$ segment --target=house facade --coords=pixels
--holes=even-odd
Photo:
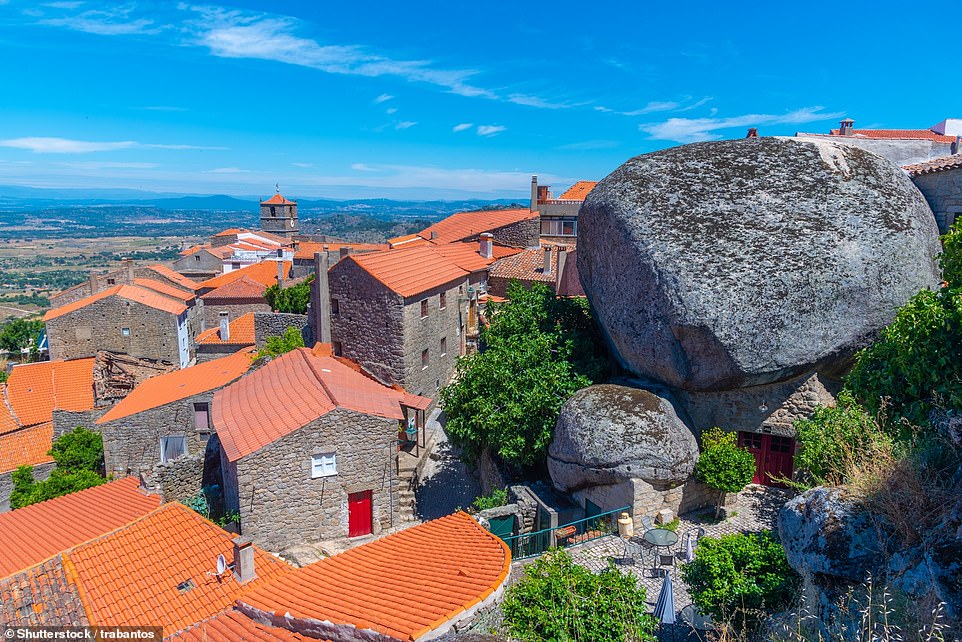
[[[597,182],[593,181],[578,181],[558,197],[554,197],[550,191],[550,186],[538,184],[537,176],[532,176],[530,210],[539,214],[540,240],[562,244],[575,245],[578,232],[578,215],[581,206],[588,193],[594,188]]]
[[[314,349],[300,348],[277,358],[214,394],[212,422],[220,440],[224,491],[227,510],[239,512],[242,532],[270,550],[279,550],[293,543],[376,534],[398,522],[397,460],[400,436],[408,425],[423,426],[423,412],[432,401],[379,383],[347,360],[333,356],[329,347],[319,343]]]
[[[123,259],[121,268],[104,273],[91,272],[87,281],[67,289],[50,297],[50,307],[55,308],[60,307],[98,293],[115,286],[125,284],[130,285],[139,279],[144,279],[157,284],[177,289],[187,293],[193,293],[197,283],[186,277],[161,264],[146,266],[135,265],[132,259]]]

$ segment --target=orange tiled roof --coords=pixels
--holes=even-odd
[[[192,301],[195,297],[193,291],[186,291],[159,281],[153,279],[141,278],[135,278],[133,284],[185,302]]]
[[[198,284],[191,279],[175,271],[168,267],[161,264],[155,264],[148,268],[163,277],[178,284],[182,288],[190,292],[194,291]]]
[[[512,557],[506,545],[465,513],[457,513],[407,529],[291,572],[284,577],[241,596],[237,602],[245,612],[254,611],[294,624],[325,621],[371,631],[400,640],[416,640],[490,598],[507,581]]]
[[[440,254],[459,267],[469,272],[475,272],[486,269],[497,260],[523,252],[520,248],[510,248],[497,245],[493,245],[492,250],[493,258],[487,259],[481,256],[478,241],[452,243],[434,246],[435,250]]]
[[[232,535],[180,503],[168,503],[116,531],[75,547],[67,553],[92,625],[143,625],[162,626],[168,635],[225,610],[245,591],[282,576],[291,570],[285,563],[256,548],[254,554],[256,579],[241,586],[229,572],[220,577],[214,575],[217,556],[223,554],[230,565],[233,559]]]
[[[403,246],[407,247],[411,247],[428,244],[428,241],[423,238],[418,234],[410,234],[388,239],[388,245],[390,249],[395,249]]]
[[[489,276],[498,278],[513,279],[530,282],[536,282],[555,283],[557,274],[558,258],[559,252],[553,247],[551,253],[551,272],[544,274],[544,257],[547,247],[542,248],[528,249],[499,261],[490,268]],[[567,250],[573,249],[567,246]]]
[[[313,259],[315,253],[327,251],[332,252],[339,252],[341,248],[352,248],[354,252],[364,252],[384,250],[389,249],[389,244],[348,243],[330,243],[308,242],[300,242],[294,258],[302,260]]]
[[[231,244],[230,247],[240,250],[271,251],[276,251],[281,245],[280,243],[269,239],[252,238],[244,237]]]
[[[262,624],[247,617],[235,609],[231,609],[165,639],[169,642],[235,642],[239,641],[262,642],[313,642],[317,639],[309,637],[278,627]]]
[[[242,278],[247,277],[261,284],[266,288],[277,283],[277,261],[262,261],[261,262],[211,278],[199,284],[197,288],[210,289],[215,289]],[[289,274],[291,267],[291,261],[284,261],[285,271]]]
[[[0,581],[0,627],[25,626],[85,626],[89,624],[84,607],[76,587],[68,578],[62,556],[58,555]]]
[[[212,290],[201,296],[200,298],[206,301],[213,299],[263,299],[264,293],[266,287],[261,283],[245,275],[240,278]]]
[[[44,315],[43,320],[48,321],[85,307],[99,300],[115,295],[130,301],[136,302],[171,314],[178,315],[187,309],[184,303],[173,299],[154,290],[136,285],[125,285],[114,286],[98,293],[49,311]]]
[[[188,256],[197,252],[201,250],[211,248],[211,244],[208,242],[192,246],[179,252],[179,256]]]
[[[390,289],[404,297],[413,296],[443,285],[466,277],[469,273],[446,258],[432,245],[419,246],[350,256],[344,260],[352,260],[367,272]]]
[[[79,544],[109,532],[156,509],[160,504],[160,496],[142,493],[137,477],[127,477],[122,479],[8,512],[0,514],[0,577],[4,577],[33,565]]]
[[[230,335],[230,340],[226,342],[220,340],[219,327],[209,328],[197,336],[196,341],[197,344],[230,345],[252,345],[256,343],[254,320],[254,312],[248,312],[229,323]]]
[[[528,209],[510,209],[506,210],[490,210],[471,212],[458,212],[421,231],[419,235],[423,238],[437,244],[448,243],[464,240],[485,232],[490,232],[498,228],[533,218],[538,217],[538,212],[533,213]],[[434,232],[436,237],[431,239]]]
[[[20,426],[6,402],[6,384],[0,384],[0,435],[19,429]]]
[[[559,197],[560,200],[571,200],[584,201],[588,193],[597,185],[597,181],[593,181],[581,180],[574,184]]]
[[[51,448],[53,440],[53,425],[50,421],[33,426],[13,431],[0,436],[0,474],[15,470],[18,466],[33,466],[53,462],[52,458],[48,453]]]
[[[955,141],[955,137],[942,135],[928,129],[852,129],[851,133],[848,137],[873,139],[921,139],[945,143],[951,143]],[[833,129],[829,131],[831,136],[841,136],[838,129]]]
[[[248,232],[249,230],[238,228],[229,228],[215,234],[215,237],[231,236],[231,235],[235,236],[242,233]]]
[[[224,386],[246,373],[251,367],[253,350],[247,348],[231,355],[172,372],[152,377],[142,382],[122,400],[101,417],[96,423],[100,424],[112,421],[158,407]]]
[[[275,193],[271,198],[261,202],[261,204],[296,204],[295,200],[294,202],[287,199],[279,193]]]
[[[95,358],[84,358],[65,361],[49,361],[14,366],[8,379],[6,393],[8,402],[20,424],[25,426],[52,421],[53,409],[80,411],[93,409],[95,403],[93,377]]]
[[[424,408],[432,401],[381,384],[337,358],[306,348],[298,348],[272,361],[216,393],[212,407],[213,423],[229,460],[234,461],[252,453],[337,408],[344,408],[367,414],[400,420],[404,417],[401,404]]]
[[[930,160],[925,162],[903,166],[903,167],[911,176],[915,176],[947,170],[962,168],[962,154],[956,154]]]

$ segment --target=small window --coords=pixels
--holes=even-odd
[[[439,295],[439,308],[443,310],[444,309],[446,308],[446,292],[441,292]]]
[[[335,299],[331,299],[331,316],[336,318],[339,314],[339,300]]]
[[[194,423],[195,429],[199,432],[210,432],[210,422],[209,403],[193,403],[194,413]]]
[[[239,262],[232,262],[232,270],[237,270],[241,268],[241,266]]]
[[[422,300],[420,304],[421,318],[426,318],[428,315],[428,303],[427,299]]]
[[[276,216],[275,206],[270,206],[270,213],[271,217],[272,217]]]
[[[107,280],[107,284],[110,285],[115,285],[116,283],[116,279],[114,278],[108,278]]]
[[[311,477],[314,478],[333,476],[337,474],[336,465],[336,454],[333,452],[312,455]]]
[[[445,356],[447,352],[447,346],[446,337],[442,337],[440,340],[440,354],[441,356]]]
[[[202,258],[198,255],[200,254],[195,254],[194,257],[195,261],[200,261],[201,259]]]
[[[128,327],[123,327],[122,330],[122,336],[127,337],[131,336],[130,335],[130,328]]]
[[[334,341],[332,344],[332,349],[334,356],[342,356],[342,343],[338,341]]]
[[[562,236],[575,236],[576,232],[575,221],[562,221]]]
[[[430,362],[429,351],[428,349],[423,349],[421,357],[422,369],[427,368]]]
[[[161,463],[171,461],[178,458],[186,453],[186,437],[183,435],[169,435],[160,438],[161,458]]]

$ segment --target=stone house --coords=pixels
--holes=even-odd
[[[224,492],[227,509],[239,512],[242,532],[267,548],[277,551],[293,543],[374,534],[399,523],[398,468],[399,437],[409,426],[417,431],[423,424],[424,412],[432,400],[375,381],[352,362],[332,355],[329,345],[317,344],[313,349],[299,348],[275,359],[214,394],[212,423],[220,441]]]
[[[190,293],[196,288],[197,283],[186,277],[161,264],[146,266],[138,266],[134,264],[132,259],[123,259],[121,268],[102,274],[91,272],[87,281],[67,289],[50,297],[50,306],[54,309],[98,293],[117,285],[125,284],[129,285],[134,284],[138,280],[148,280],[152,284],[166,286]]]
[[[299,234],[297,203],[286,198],[278,192],[270,198],[260,202],[260,217],[261,227],[264,231],[286,239],[292,239]]]
[[[196,361],[200,363],[228,355],[248,347],[263,347],[267,338],[282,335],[290,328],[296,328],[305,338],[305,344],[311,344],[309,333],[307,315],[271,312],[249,312],[231,322],[226,312],[221,312],[218,326],[205,331],[198,336],[195,343]]]
[[[176,272],[193,280],[201,281],[215,277],[223,272],[224,260],[232,254],[231,248],[224,246],[215,247],[208,243],[189,248],[181,252],[181,257],[171,262],[171,268]]]
[[[553,197],[550,191],[550,186],[538,184],[537,176],[532,176],[530,211],[539,213],[539,229],[541,241],[545,241],[573,246],[576,244],[578,232],[578,216],[581,205],[590,191],[597,185],[596,181],[578,181],[558,197]]]
[[[183,368],[190,362],[191,330],[189,305],[193,303],[194,295],[167,286],[137,284],[133,285],[117,285],[64,306],[48,311],[43,318],[46,328],[50,358],[54,360],[91,356],[102,350],[169,362]]]
[[[253,350],[247,349],[225,357],[148,379],[139,384],[130,394],[103,414],[92,428],[103,434],[105,468],[107,473],[119,476],[132,474],[150,476],[157,466],[184,457],[194,457],[197,483],[191,495],[199,491],[204,455],[212,438],[211,403],[215,392],[245,374],[251,367]],[[165,495],[165,500],[175,499]]]
[[[208,292],[200,297],[203,311],[202,328],[205,330],[209,328],[219,327],[220,320],[225,312],[228,320],[233,321],[244,315],[255,312],[270,312],[271,308],[264,296],[265,286],[249,277],[245,276],[239,279]]]
[[[940,233],[945,234],[962,212],[962,154],[958,153],[951,155],[903,167],[909,174],[917,188],[922,192],[934,213]]]
[[[491,234],[495,243],[502,246],[521,248],[537,246],[539,241],[538,236],[539,215],[535,209],[505,209],[455,213],[419,232],[417,237],[437,245],[461,242],[478,241],[482,232]],[[400,243],[400,247],[414,243]]]
[[[577,272],[576,251],[573,246],[558,245],[546,243],[539,248],[523,250],[517,254],[500,259],[489,268],[487,293],[503,298],[510,282],[516,280],[527,286],[534,283],[541,283],[548,286],[559,296],[585,296]]]

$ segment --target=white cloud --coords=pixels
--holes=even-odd
[[[478,135],[487,137],[496,135],[506,130],[507,128],[503,126],[497,125],[479,125],[476,130]]]
[[[507,101],[515,104],[545,109],[564,109],[573,107],[578,105],[566,103],[561,103],[549,101],[539,97],[526,94],[514,93],[507,96]]]
[[[462,123],[455,125],[452,129],[453,132],[459,132],[464,131],[473,127],[473,123]]]
[[[63,9],[74,9],[78,8],[84,4],[81,0],[73,0],[71,1],[64,1],[52,2],[44,4],[44,6],[52,8]],[[0,1],[0,5],[1,4],[5,3],[5,0]]]
[[[412,127],[418,124],[416,121],[403,121],[396,123],[395,128],[397,130],[404,130]]]
[[[379,104],[390,100],[394,98],[394,96],[386,93],[382,93],[382,94],[375,98],[374,101],[375,104]]]
[[[823,112],[824,107],[817,106],[799,109],[782,115],[762,114],[749,114],[725,118],[670,118],[664,122],[643,124],[639,125],[639,130],[648,134],[651,140],[667,140],[684,143],[721,139],[722,135],[715,132],[721,130],[739,127],[784,124],[797,124],[837,118],[844,114],[840,112]]]
[[[689,96],[677,101],[651,101],[641,108],[627,111],[621,111],[599,105],[594,107],[594,110],[603,113],[613,113],[624,116],[633,117],[651,113],[671,111],[682,112],[693,110],[703,105],[713,99],[710,97],[704,97],[690,104],[684,104],[693,98]]]
[[[314,163],[293,162],[292,165],[301,168],[310,168],[314,167]]]
[[[392,108],[388,108],[385,110],[385,114],[392,115],[398,111],[397,108],[390,107]]]
[[[101,142],[76,140],[53,137],[23,137],[19,138],[0,140],[0,146],[27,150],[37,153],[86,153],[108,151],[137,147],[138,143],[134,141]]]
[[[369,165],[362,163],[355,163],[351,165],[351,169],[356,171],[367,172],[375,172],[379,170]]]
[[[146,18],[133,18],[132,14],[134,10],[133,6],[118,5],[112,6],[108,9],[92,9],[76,15],[54,18],[47,18],[39,21],[43,24],[67,28],[72,30],[101,35],[156,34],[163,30],[156,26],[153,20]],[[78,7],[70,2],[47,5],[56,8],[70,10]]]
[[[235,167],[223,167],[205,171],[206,173],[215,174],[247,174],[252,172],[252,170],[239,168]]]

